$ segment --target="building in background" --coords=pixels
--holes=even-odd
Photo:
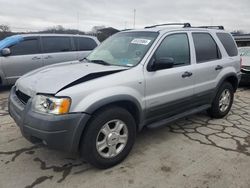
[[[250,46],[250,34],[233,34],[233,36],[236,42],[238,47],[249,46]]]
[[[101,42],[108,38],[109,37],[118,32],[119,32],[119,30],[112,27],[106,27],[108,28],[103,28],[98,30],[97,33],[97,35],[96,35],[99,41]]]

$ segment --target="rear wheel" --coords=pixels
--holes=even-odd
[[[91,120],[83,137],[80,150],[81,154],[89,163],[98,168],[102,168],[103,169],[111,167],[119,163],[126,158],[132,148],[135,140],[136,134],[136,125],[135,121],[130,113],[126,110],[119,107],[111,106],[102,110],[93,115],[93,119]]]
[[[234,90],[232,84],[228,83],[230,82],[226,82],[222,84],[219,90],[216,95],[211,107],[208,111],[208,113],[212,116],[210,117],[217,118],[221,118],[227,115],[231,108],[233,102],[234,96]]]

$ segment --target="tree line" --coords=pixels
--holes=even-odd
[[[76,29],[72,29],[64,28],[64,27],[60,25],[48,28],[47,29],[36,32],[12,32],[10,27],[9,26],[4,24],[0,24],[0,40],[4,39],[6,37],[18,34],[27,34],[34,33],[32,34],[39,33],[46,33],[65,34],[72,34],[87,35],[96,36],[101,42],[103,41],[110,36],[118,32],[120,31],[116,29],[111,27],[99,26],[94,26],[91,31],[87,32],[81,31]]]

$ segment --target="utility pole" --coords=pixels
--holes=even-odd
[[[125,21],[124,24],[124,29],[127,29],[127,21]]]
[[[135,30],[136,17],[136,9],[134,9],[134,18],[133,27]]]
[[[79,36],[79,12],[77,12],[77,28],[78,32],[77,30]]]

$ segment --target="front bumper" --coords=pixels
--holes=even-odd
[[[9,112],[11,116],[19,127],[21,131],[23,136],[27,139],[32,142],[37,141],[42,141],[50,148],[61,150],[69,152],[77,152],[82,133],[90,117],[90,115],[82,113],[76,113],[61,115],[42,114],[32,111],[31,106],[31,99],[28,100],[27,104],[24,104],[20,101],[15,92],[15,86],[11,90],[9,98]]]

